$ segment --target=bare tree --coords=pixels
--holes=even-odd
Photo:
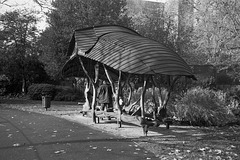
[[[37,4],[43,9],[51,10],[52,9],[51,2],[52,4],[52,0],[32,0]]]
[[[193,37],[192,41],[196,47],[194,51],[204,54],[208,57],[206,62],[213,64],[228,64],[239,60],[237,53],[240,48],[239,44],[240,36],[240,12],[239,5],[240,7],[240,2],[236,0],[209,0],[202,2],[199,1],[196,5],[198,9],[195,13],[195,23]]]
[[[2,6],[6,6],[10,7],[12,6],[7,3],[9,1],[7,0],[0,0],[0,8],[2,8]]]

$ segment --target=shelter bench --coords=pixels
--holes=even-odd
[[[106,118],[109,120],[111,120],[113,118],[117,119],[117,113],[113,112],[99,111],[95,111],[96,121],[98,123],[100,123],[100,118],[102,120]]]

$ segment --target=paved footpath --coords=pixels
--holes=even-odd
[[[7,108],[5,108],[0,105],[0,160],[151,160],[158,159],[152,154],[139,147],[129,138],[119,138],[97,130],[95,130],[79,123],[74,123],[61,118],[30,112]]]

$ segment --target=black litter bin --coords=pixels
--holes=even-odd
[[[47,108],[50,108],[51,104],[51,96],[42,96],[42,105],[47,111]]]

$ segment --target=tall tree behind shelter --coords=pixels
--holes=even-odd
[[[197,0],[199,1],[195,1],[195,10],[194,14],[195,20],[192,41],[191,41],[195,48],[194,52],[205,57],[205,63],[211,64],[215,66],[219,66],[219,70],[229,70],[228,74],[235,79],[236,78],[240,78],[239,70],[240,54],[239,56],[240,46],[240,0],[209,0],[203,1]],[[232,71],[231,75],[229,71]]]
[[[41,61],[46,65],[46,69],[48,73],[53,79],[57,79],[60,72],[61,68],[66,61],[65,55],[67,51],[70,39],[74,30],[77,29],[99,25],[116,24],[129,27],[131,24],[131,19],[127,17],[126,10],[126,0],[70,0],[56,0],[52,2],[53,9],[47,14],[49,26],[42,34],[40,43],[42,52]]]
[[[28,80],[29,71],[28,71],[27,67],[29,60],[34,58],[36,53],[36,45],[37,37],[38,33],[36,27],[36,17],[33,16],[33,14],[23,10],[16,10],[11,12],[7,12],[0,17],[1,21],[1,43],[1,52],[2,56],[1,57],[3,64],[1,64],[1,70],[14,81],[21,81],[22,85],[21,89],[23,93],[26,93],[26,84]]]

